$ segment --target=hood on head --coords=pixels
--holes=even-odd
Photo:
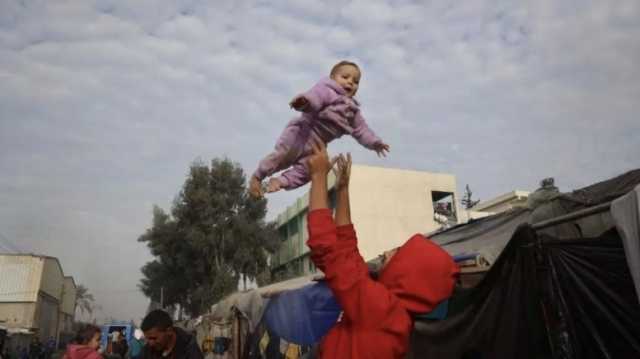
[[[451,296],[459,273],[459,268],[448,253],[431,241],[421,235],[417,234],[410,238],[397,252],[379,274],[379,281],[393,293],[407,310],[413,313],[423,313],[430,312],[441,302]]]
[[[89,347],[90,346],[82,345],[71,344],[67,346],[67,357],[70,359],[96,359],[101,358],[97,351]]]

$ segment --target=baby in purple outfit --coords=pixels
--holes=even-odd
[[[326,144],[346,134],[352,135],[362,146],[374,151],[380,156],[386,156],[390,149],[389,145],[383,142],[367,125],[359,109],[359,103],[353,98],[358,89],[361,75],[359,67],[354,62],[342,61],[333,67],[328,78],[323,78],[310,90],[295,97],[290,103],[290,107],[303,113],[287,125],[277,142],[274,151],[262,160],[251,178],[249,192],[256,197],[261,197],[265,190],[270,193],[281,189],[292,190],[305,184],[310,181],[306,163],[307,157],[312,154],[313,145],[321,143]],[[286,170],[277,177],[271,177],[264,190],[262,186],[262,180],[282,170]]]

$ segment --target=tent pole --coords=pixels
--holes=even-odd
[[[581,210],[557,217],[547,220],[536,223],[531,226],[534,230],[538,230],[549,227],[559,224],[586,217],[591,215],[600,213],[605,212],[609,210],[612,202],[607,202],[602,204],[594,206]]]

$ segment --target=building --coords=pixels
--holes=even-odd
[[[458,223],[458,214],[461,208],[457,205],[456,180],[455,175],[366,166],[353,164],[352,169],[350,187],[352,220],[356,224],[359,240],[359,249],[365,260],[370,260],[387,250],[401,245],[413,234],[431,232],[441,227],[443,219],[451,223]],[[307,225],[308,193],[298,199],[282,213],[277,218],[279,234],[282,241],[279,251],[271,258],[272,272],[276,279],[288,278],[315,272],[315,268],[309,258],[309,248],[305,245],[308,238]],[[335,208],[334,178],[331,174],[329,178],[330,194],[330,207]]]
[[[73,323],[75,318],[76,304],[76,295],[77,287],[74,278],[71,276],[65,276],[63,286],[63,298],[61,307],[60,312],[61,313],[60,328],[59,333],[69,333],[73,332]]]
[[[36,334],[44,343],[49,337],[57,338],[62,331],[71,331],[71,325],[74,319],[75,307],[76,286],[72,277],[65,277],[61,266],[57,258],[47,256],[15,254],[0,254],[0,322],[10,330]]]
[[[501,213],[517,207],[525,207],[529,196],[530,192],[518,190],[516,190],[500,195],[490,200],[484,201],[479,203],[472,208],[472,211],[479,212],[485,212],[491,214]]]

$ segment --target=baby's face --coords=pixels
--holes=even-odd
[[[339,67],[332,77],[332,79],[338,83],[345,91],[349,97],[353,97],[356,93],[358,89],[361,74],[359,70],[355,67],[350,65],[346,65]]]

